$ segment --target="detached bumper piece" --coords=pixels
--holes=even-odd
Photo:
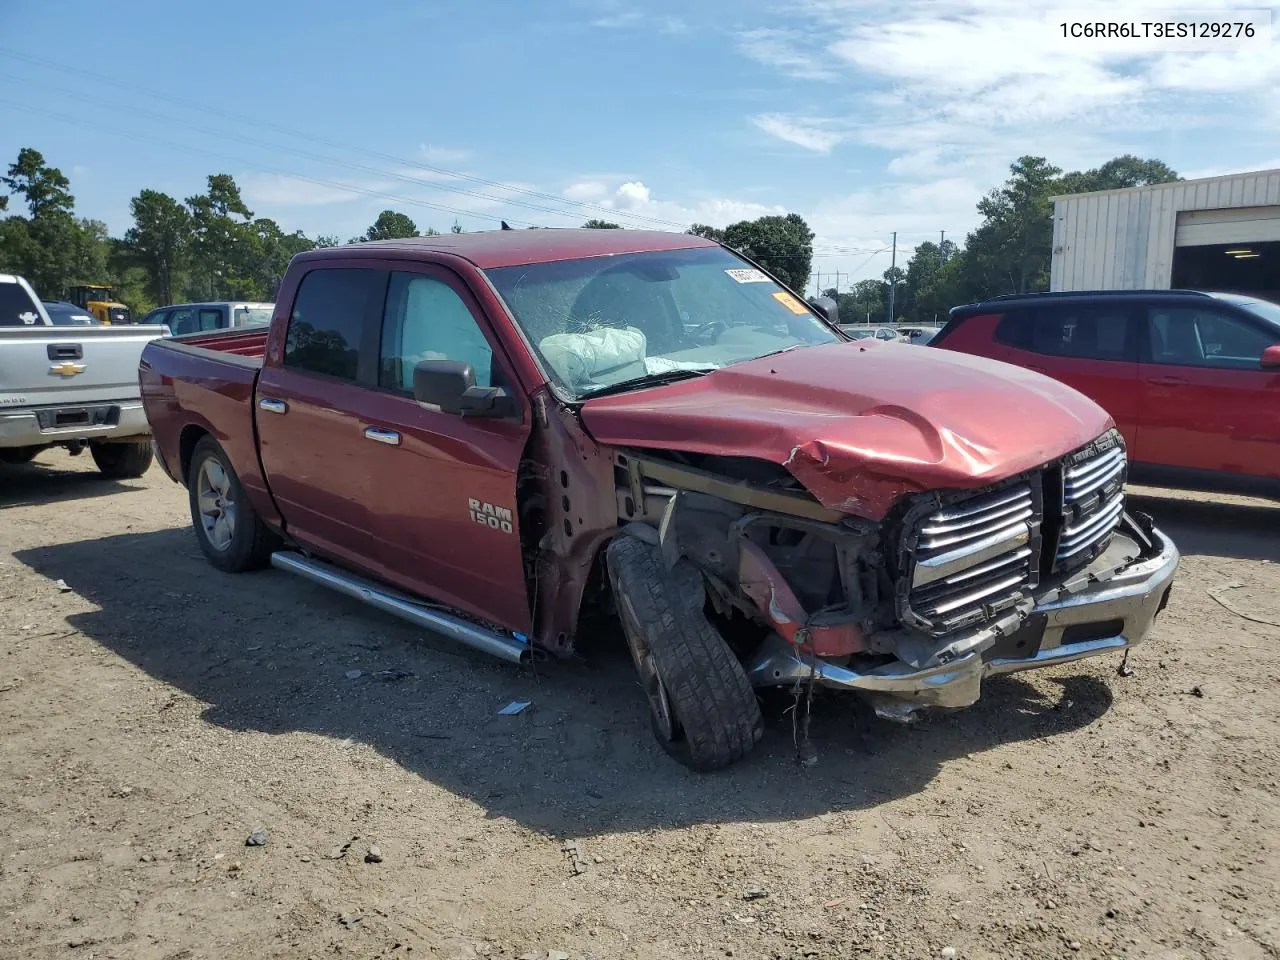
[[[922,707],[961,708],[977,702],[985,676],[1052,666],[1133,647],[1145,638],[1157,614],[1164,608],[1180,558],[1175,545],[1146,519],[1124,514],[1108,548],[1089,565],[1068,576],[1039,586],[1029,610],[1018,610],[972,633],[948,638],[933,663],[912,654],[920,645],[905,638],[899,650],[916,664],[892,655],[856,656],[842,664],[800,654],[779,636],[765,642],[746,667],[755,687],[783,686],[812,682],[825,687],[858,691],[868,696],[881,717],[905,720]],[[950,651],[965,651],[952,657]]]

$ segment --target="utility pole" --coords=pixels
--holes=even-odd
[[[946,261],[945,248],[945,229],[940,232],[940,260],[944,265]]]
[[[895,315],[894,312],[896,281],[896,230],[893,234],[890,277],[890,287],[888,299],[888,323],[893,324]]]

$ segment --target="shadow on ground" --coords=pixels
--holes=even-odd
[[[1030,684],[1011,677],[990,680],[980,705],[917,728],[902,728],[870,717],[848,696],[828,695],[816,703],[811,732],[820,762],[807,768],[796,765],[790,719],[773,719],[761,748],[744,763],[716,775],[693,775],[664,755],[649,733],[645,703],[621,643],[597,642],[590,661],[546,664],[522,671],[455,648],[356,603],[274,570],[238,576],[223,575],[205,564],[188,529],[175,529],[23,550],[16,558],[50,580],[60,579],[101,609],[67,618],[73,627],[153,676],[208,704],[203,719],[231,730],[277,734],[300,731],[366,743],[410,771],[476,802],[495,815],[564,837],[706,822],[787,820],[839,809],[863,808],[925,788],[946,760],[1028,738],[1040,738],[1086,726],[1108,710],[1112,696],[1106,684],[1089,676],[1064,677],[1058,696],[1044,700]],[[496,716],[497,709],[515,699],[533,700],[533,707],[517,717]],[[390,681],[380,671],[406,671],[413,675]]]
[[[121,482],[105,478],[98,471],[68,470],[37,461],[20,465],[0,464],[0,509],[86,499],[143,489],[140,481]],[[86,452],[79,455],[87,460],[90,455]]]
[[[1150,514],[1159,528],[1168,534],[1184,555],[1197,555],[1276,562],[1280,562],[1280,508],[1262,503],[1216,502],[1204,499],[1191,499],[1154,488],[1143,488],[1128,492],[1129,507]]]

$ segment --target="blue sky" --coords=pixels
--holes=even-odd
[[[206,173],[234,173],[255,213],[311,234],[356,235],[386,206],[407,212],[421,227],[484,229],[504,216],[513,224],[574,225],[593,215],[664,230],[794,210],[817,231],[815,269],[844,284],[885,270],[891,231],[899,231],[899,261],[922,239],[961,238],[977,221],[974,205],[1021,153],[1042,154],[1066,168],[1088,168],[1124,151],[1162,158],[1186,177],[1280,166],[1280,48],[1270,45],[1214,53],[1165,51],[1057,39],[1051,26],[1055,4],[994,0],[703,0],[693,3],[575,0],[370,2],[226,0],[218,4],[0,0],[0,162],[9,163],[21,146],[34,146],[71,177],[79,214],[104,220],[116,235],[129,226],[128,200],[145,186],[183,197],[201,191]],[[1112,0],[1106,11],[1151,20],[1156,2]],[[1199,0],[1197,10],[1226,8],[1221,0]]]

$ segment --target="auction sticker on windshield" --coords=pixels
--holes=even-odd
[[[743,284],[749,283],[772,282],[771,278],[758,269],[746,268],[735,268],[724,270],[728,275],[737,282]]]
[[[800,316],[805,315],[810,311],[796,297],[786,291],[778,291],[772,294],[772,297],[784,306],[792,313]]]

